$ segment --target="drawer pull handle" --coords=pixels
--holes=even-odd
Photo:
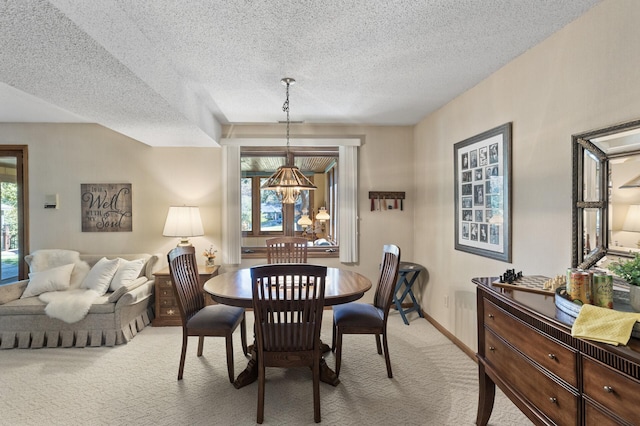
[[[491,351],[495,351],[495,347],[491,346],[489,346],[489,350]]]
[[[605,384],[604,389],[604,391],[608,393],[613,393],[614,391],[612,387],[610,386],[606,386]]]
[[[550,397],[549,400],[552,404],[557,404],[557,398],[553,397]]]
[[[548,353],[548,357],[553,360],[557,359],[556,358],[555,354],[550,353],[549,355]]]
[[[490,319],[494,319],[494,315],[493,314],[489,314],[488,316]]]

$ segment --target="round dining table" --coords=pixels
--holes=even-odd
[[[211,295],[213,300],[222,304],[246,308],[253,308],[252,294],[251,273],[250,267],[220,274],[211,278],[205,282],[203,287],[205,292]],[[371,288],[372,284],[368,278],[356,272],[344,269],[328,267],[325,285],[325,297],[324,306],[331,306],[351,302],[359,299]],[[257,380],[258,374],[255,343],[251,352],[251,357],[246,368],[234,381],[234,387],[240,388]],[[324,359],[321,359],[321,381],[337,386],[340,382],[334,371],[329,368]],[[328,346],[324,346],[328,350]]]

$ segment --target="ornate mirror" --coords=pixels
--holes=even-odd
[[[640,120],[638,120],[572,136],[573,154],[573,267],[589,268],[608,254],[619,256],[631,256],[635,252],[640,252]]]

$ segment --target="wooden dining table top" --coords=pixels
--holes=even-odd
[[[227,305],[248,308],[252,308],[252,288],[250,267],[228,272],[212,277],[206,281],[203,288],[216,302]],[[325,285],[325,306],[331,306],[346,303],[360,299],[372,286],[371,281],[366,277],[356,272],[338,268],[328,267]]]

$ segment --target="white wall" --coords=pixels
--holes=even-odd
[[[423,289],[423,307],[432,316],[471,348],[476,348],[475,289],[469,280],[476,276],[497,276],[510,267],[529,275],[537,274],[552,276],[563,273],[571,262],[571,163],[571,135],[640,117],[640,86],[637,81],[640,64],[640,50],[631,47],[640,45],[640,2],[629,0],[607,0],[542,43],[514,60],[482,82],[426,118],[415,127],[416,212],[420,212],[415,228],[414,259],[429,268],[430,280]],[[512,236],[513,262],[509,264],[454,250],[454,192],[453,144],[507,122],[513,122]],[[449,309],[444,306],[444,297],[449,296]]]

